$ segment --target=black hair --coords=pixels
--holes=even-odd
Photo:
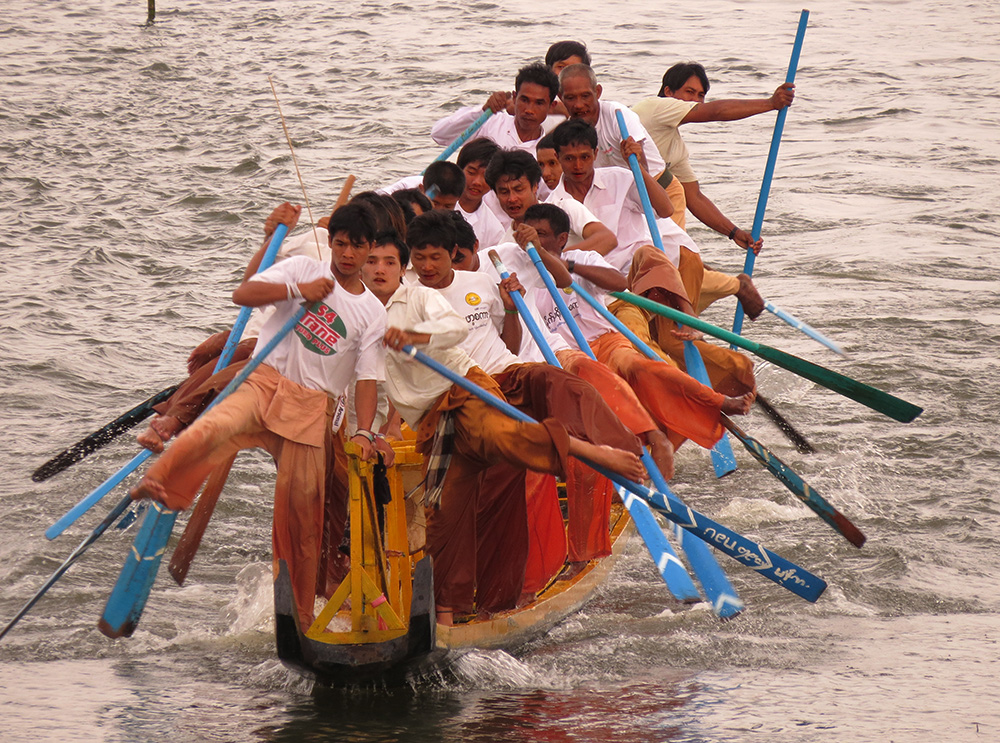
[[[553,132],[550,132],[541,138],[536,145],[536,151],[543,149],[556,149],[553,136]]]
[[[489,161],[499,148],[495,142],[487,138],[480,137],[471,140],[464,145],[459,152],[457,159],[457,164],[459,168],[464,169],[468,165],[472,163],[479,163],[488,164]]]
[[[353,202],[339,207],[332,213],[327,228],[331,243],[337,233],[345,232],[351,242],[357,243],[364,242],[371,242],[378,231],[377,226],[377,218],[371,205],[361,202]]]
[[[420,207],[421,211],[429,211],[433,209],[433,205],[423,192],[415,188],[403,189],[392,193],[391,197],[400,205],[403,210],[407,226],[415,216],[417,216],[414,204]]]
[[[559,79],[548,65],[536,62],[525,66],[519,70],[515,79],[515,95],[524,83],[533,83],[548,89],[550,104],[559,94]]]
[[[545,64],[551,68],[556,63],[574,56],[579,56],[584,64],[591,64],[591,58],[584,43],[570,40],[564,40],[551,45],[545,55]]]
[[[352,197],[349,203],[365,203],[371,207],[376,218],[376,231],[380,233],[389,230],[393,230],[405,236],[406,222],[404,212],[398,203],[388,195],[378,193],[374,191],[363,191]]]
[[[570,232],[570,221],[566,212],[555,204],[540,202],[527,208],[524,214],[523,221],[528,222],[538,220],[544,220],[548,222],[554,234],[557,235]]]
[[[595,128],[589,123],[581,119],[570,119],[559,124],[552,132],[554,148],[558,154],[561,148],[573,145],[586,145],[595,150],[598,146],[598,136]]]
[[[702,84],[706,95],[710,86],[706,70],[701,64],[693,62],[675,64],[665,72],[659,89],[657,93],[657,97],[665,97],[664,88],[674,91],[680,90],[691,76],[697,76]]]
[[[452,218],[448,212],[432,209],[414,218],[408,226],[409,244],[411,251],[425,248],[429,246],[440,247],[448,251],[450,255],[454,255],[457,233]]]
[[[423,184],[425,194],[429,193],[432,187],[437,188],[437,195],[461,197],[465,188],[465,175],[461,168],[455,164],[448,161],[444,160],[432,162],[426,169],[423,175]]]
[[[395,230],[390,229],[380,232],[376,237],[374,242],[375,246],[392,245],[397,249],[399,259],[401,266],[405,267],[409,261],[409,248],[402,236]]]
[[[477,238],[475,231],[462,213],[457,210],[450,211],[450,213],[456,232],[456,243],[457,247],[465,250],[474,251]]]
[[[524,175],[531,186],[536,186],[541,178],[541,169],[534,157],[522,150],[510,150],[500,149],[491,159],[485,173],[485,178],[491,189],[495,189],[497,183],[501,177],[507,177],[513,180],[518,180]]]

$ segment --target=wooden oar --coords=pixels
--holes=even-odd
[[[635,184],[638,191],[653,244],[660,250],[665,252],[662,240],[637,157],[630,154],[628,160]],[[720,478],[735,471],[737,467],[734,451],[725,433],[710,451],[711,459],[716,476]],[[688,374],[706,386],[712,387],[702,356],[693,342],[683,341],[685,365]],[[622,141],[628,139],[629,134],[623,113],[618,109],[616,116]]]
[[[334,206],[333,211],[335,211],[345,204],[347,204],[350,199],[351,191],[355,182],[355,176],[352,174],[347,176],[340,192]]]
[[[788,106],[778,111],[757,205],[751,233],[752,242],[756,242],[760,237],[772,178],[774,171],[785,119],[787,116]],[[794,83],[798,62],[804,39],[809,14],[808,10],[802,9],[785,83]],[[744,314],[742,304],[737,302],[732,331],[736,334],[741,333]],[[756,255],[752,249],[747,249],[743,272],[748,276],[752,276]]]
[[[178,512],[155,502],[146,515],[117,581],[109,597],[98,625],[102,633],[110,637],[130,636],[138,623],[147,600],[175,521]],[[308,310],[304,303],[300,308],[262,349],[245,366],[207,408],[206,412],[222,402],[252,374],[274,349],[295,327]]]
[[[647,504],[640,501],[632,501],[629,513],[657,568],[669,591],[680,602],[696,602],[700,600],[700,596],[692,580],[656,521]],[[542,333],[519,291],[510,294],[525,324],[547,362],[561,369],[560,363]],[[509,274],[496,251],[492,249],[488,254],[501,278],[508,278]],[[659,471],[645,450],[643,461],[648,470]],[[586,351],[592,351],[580,333]],[[540,269],[552,281],[547,271],[542,265]]]
[[[77,547],[43,585],[37,593],[28,601],[11,621],[0,632],[0,640],[4,637],[81,556],[128,508],[132,502],[130,496],[125,496],[95,529]]]
[[[685,505],[671,493],[655,491],[631,481],[595,463],[580,459],[596,471],[629,491],[625,500],[640,498],[651,504],[669,519],[736,560],[752,568],[767,578],[807,601],[815,602],[826,588],[827,582],[734,531],[714,521]],[[427,366],[498,410],[519,421],[534,422],[531,418],[503,400],[494,396],[474,383],[411,346],[402,347],[402,352]]]
[[[857,527],[804,481],[801,477],[758,441],[747,434],[727,416],[723,415],[722,422],[755,458],[769,470],[780,481],[807,506],[852,544],[859,548],[864,544],[866,537]]]
[[[177,389],[179,385],[173,385],[159,392],[54,457],[36,469],[30,477],[35,482],[41,482],[66,469],[112,441],[117,437],[154,413],[153,407],[170,397]]]
[[[752,341],[699,319],[630,292],[611,292],[613,296],[677,322],[731,343],[794,373],[830,389],[901,422],[910,422],[924,410],[920,407],[856,380],[772,347]]]
[[[169,572],[178,585],[183,585],[191,563],[200,546],[206,528],[211,518],[236,457],[235,455],[226,462],[215,469],[210,476],[195,506],[178,543],[174,550],[169,566]]]

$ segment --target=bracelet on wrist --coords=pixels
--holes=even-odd
[[[504,312],[507,314],[516,314],[518,313],[517,309],[507,309],[505,308]]]
[[[289,282],[286,284],[287,294],[287,298],[289,301],[295,298],[303,298],[302,292],[299,288],[298,284],[294,282]]]
[[[737,226],[733,226],[733,227],[729,233],[728,238],[730,240],[734,240],[735,235],[739,228]]]
[[[365,429],[358,429],[352,437],[360,436],[366,438],[370,443],[374,444],[376,436],[372,431]]]
[[[575,261],[574,259],[571,259],[567,260],[567,269],[571,274],[574,273],[575,269]]]

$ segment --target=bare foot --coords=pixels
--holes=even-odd
[[[701,332],[687,326],[678,326],[671,330],[671,334],[676,338],[683,341],[695,341],[702,340],[704,336]]]
[[[136,437],[137,442],[144,448],[156,453],[160,453],[164,450],[163,440],[151,425]]]
[[[630,452],[603,445],[596,445],[571,436],[569,451],[572,455],[586,459],[628,479],[637,482],[642,482],[645,478],[645,468],[638,456]]]
[[[147,498],[166,504],[167,494],[163,485],[156,480],[152,479],[147,476],[142,479],[135,487],[130,490],[129,495],[134,500],[139,500]]]
[[[738,397],[725,397],[722,405],[721,412],[727,415],[744,415],[748,414],[755,396],[754,392],[750,392]]]
[[[736,295],[738,299],[743,307],[745,313],[751,320],[755,320],[764,310],[764,300],[754,285],[750,277],[744,273],[740,273],[737,277],[740,283],[740,287]]]
[[[647,442],[652,457],[664,478],[669,481],[674,475],[674,448],[665,434],[660,430],[651,431],[646,434]]]
[[[179,419],[173,416],[164,415],[155,417],[150,423],[150,427],[157,433],[163,442],[167,442],[183,428],[183,425]]]

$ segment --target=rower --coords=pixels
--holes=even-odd
[[[478,130],[477,136],[488,138],[503,148],[518,149],[534,154],[537,142],[543,135],[543,125],[559,92],[559,82],[554,72],[543,63],[533,63],[521,68],[516,75],[513,94],[506,91],[495,91],[481,107],[474,106],[462,108],[452,114],[441,119],[432,126],[431,136],[437,144],[448,145],[453,141],[488,108],[495,112]],[[508,113],[506,108],[513,99],[513,113]]]
[[[368,255],[377,224],[369,206],[350,203],[333,212],[328,227],[332,261],[324,262],[297,255],[244,281],[233,294],[234,302],[247,306],[275,305],[275,310],[260,332],[265,342],[296,313],[302,300],[319,303],[277,347],[239,390],[208,411],[184,431],[132,491],[132,498],[150,497],[174,509],[187,508],[212,470],[243,448],[261,447],[273,454],[279,474],[275,490],[273,554],[276,566],[281,559],[287,562],[302,631],[306,631],[312,623],[324,526],[325,484],[334,402],[350,383],[356,386],[359,431],[351,440],[359,446],[365,459],[374,455],[374,436],[370,431],[376,408],[376,384],[384,378],[382,337],[385,332],[385,309],[360,280],[360,270]]]
[[[555,387],[577,386],[580,397],[595,406],[593,412],[603,425],[617,423],[593,392],[571,377],[536,389],[535,400],[527,400],[528,388],[513,384],[513,379],[544,381],[545,375],[510,369],[504,360],[513,356],[501,341],[495,320],[505,324],[508,288],[520,288],[515,277],[505,283],[503,293],[483,275],[454,271],[451,266],[455,236],[451,220],[436,211],[416,217],[409,227],[412,266],[418,269],[420,283],[401,286],[387,304],[390,326],[385,338],[388,347],[398,350],[408,344],[417,345],[445,364],[500,397],[504,386],[515,395],[508,402],[531,410],[541,424],[515,423],[473,396],[403,357],[390,354],[387,360],[387,391],[397,410],[417,433],[418,450],[430,455],[441,422],[449,416],[454,426],[453,453],[446,471],[427,485],[427,545],[435,565],[435,594],[439,623],[450,624],[454,613],[468,614],[477,609],[490,613],[515,606],[523,583],[527,550],[524,490],[491,487],[498,481],[483,474],[488,467],[499,467],[564,474],[568,455],[599,458],[600,463],[629,478],[642,478],[637,443],[626,431],[626,449],[591,443],[575,434],[580,414],[579,404],[549,397]],[[502,372],[492,377],[466,352],[468,348]],[[457,292],[469,318],[462,318],[448,298]],[[549,411],[552,404],[565,403],[556,420]]]
[[[506,218],[499,206],[493,193],[485,179],[485,170],[490,160],[499,148],[496,143],[486,137],[479,137],[466,143],[459,152],[457,162],[465,177],[465,188],[455,207],[473,228],[480,244],[484,247],[491,247],[500,243],[506,226]]]

